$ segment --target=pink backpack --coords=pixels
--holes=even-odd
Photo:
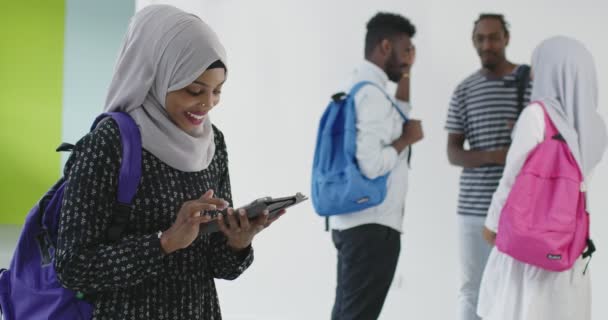
[[[541,102],[536,102],[542,106],[545,122],[545,136],[543,141],[530,152],[511,190],[500,216],[496,244],[498,250],[522,262],[552,271],[562,271],[570,269],[578,258],[590,255],[595,249],[589,238],[589,215],[586,210],[585,197],[585,189],[580,168],[566,143],[555,127]],[[590,249],[583,254],[586,245]]]

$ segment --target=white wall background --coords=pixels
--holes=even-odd
[[[512,26],[508,57],[515,62],[529,62],[532,50],[543,38],[559,34],[569,35],[584,41],[595,56],[599,74],[601,113],[608,116],[608,65],[604,57],[608,56],[608,45],[605,41],[607,3],[603,1],[542,0],[534,1],[415,1],[411,0],[339,1],[234,0],[212,1],[153,1],[139,0],[137,8],[153,3],[170,3],[198,14],[217,31],[229,53],[229,75],[220,106],[212,113],[213,120],[225,133],[229,149],[234,197],[239,204],[266,195],[285,195],[300,191],[309,193],[310,173],[317,123],[330,95],[335,91],[362,58],[365,22],[379,10],[393,11],[409,17],[419,29],[414,41],[418,49],[418,59],[413,71],[413,115],[422,119],[426,135],[424,142],[415,148],[410,190],[406,203],[406,217],[401,256],[395,279],[380,319],[454,319],[459,275],[457,255],[455,214],[459,169],[449,166],[445,154],[446,134],[443,128],[449,97],[458,82],[478,68],[479,64],[470,40],[473,22],[481,11],[504,13]],[[218,282],[225,319],[328,319],[333,301],[335,281],[335,252],[329,234],[323,231],[323,220],[316,217],[310,202],[291,210],[280,222],[255,239],[256,263],[235,282]],[[602,302],[608,293],[608,202],[602,196],[608,186],[608,155],[597,171],[591,187],[593,231],[599,251],[593,260],[594,319],[608,319],[608,305]]]
[[[108,86],[112,77],[114,64],[130,18],[134,12],[134,2],[121,0],[106,0],[102,1],[88,0],[66,0],[64,64],[63,87],[62,141],[74,143],[88,131],[94,119],[103,109]],[[62,153],[62,167],[69,157],[69,153]]]

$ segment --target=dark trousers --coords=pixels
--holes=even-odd
[[[332,238],[338,253],[336,296],[332,312],[332,320],[370,320],[377,319],[380,313],[394,275],[400,251],[400,233],[392,228],[376,224],[368,224],[340,231],[332,230]]]

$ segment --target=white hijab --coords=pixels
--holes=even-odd
[[[114,72],[106,100],[105,111],[121,111],[129,113],[140,127],[143,148],[150,152],[166,164],[181,171],[192,172],[204,170],[209,166],[215,151],[214,136],[209,115],[193,134],[186,133],[171,121],[166,110],[165,99],[168,92],[179,90],[190,84],[202,74],[213,62],[220,60],[227,66],[225,51],[214,31],[198,17],[168,5],[151,5],[141,10],[132,17]]]
[[[605,123],[598,112],[598,86],[594,61],[592,56],[582,43],[573,39],[559,36],[547,39],[540,44],[535,50],[532,58],[533,86],[531,100],[543,102],[551,119],[568,144],[584,175],[587,176],[600,161],[608,143]]]

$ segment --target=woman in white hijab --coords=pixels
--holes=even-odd
[[[606,148],[606,127],[597,110],[597,82],[593,58],[587,49],[578,41],[564,37],[554,37],[544,41],[535,49],[532,60],[533,86],[531,101],[541,101],[546,107],[548,115],[566,141],[583,172],[584,178],[588,181],[594,168],[598,165]],[[563,272],[553,272],[520,262],[494,248],[485,269],[480,290],[478,314],[485,320],[588,320],[591,316],[590,273],[584,271],[588,260],[580,258],[571,269]],[[484,237],[493,244],[497,230],[500,213],[514,182],[528,155],[544,138],[545,124],[541,104],[532,102],[522,113],[514,129],[512,143],[508,153],[504,174],[494,195],[485,225]]]
[[[140,129],[142,140],[142,175],[125,234],[116,242],[108,242],[106,237],[111,221],[121,155],[121,140],[116,123],[112,120],[104,121],[91,133],[78,142],[66,167],[67,186],[61,215],[55,265],[58,277],[64,286],[83,293],[94,305],[94,319],[222,319],[213,278],[235,279],[252,263],[253,255],[251,244],[253,237],[275,219],[268,220],[268,212],[250,223],[241,211],[237,215],[229,208],[227,219],[218,214],[218,223],[222,232],[207,234],[200,233],[200,226],[211,221],[210,212],[232,206],[226,147],[222,133],[211,124],[209,112],[218,104],[227,69],[225,52],[215,33],[198,17],[167,5],[152,5],[138,12],[132,19],[119,56],[107,98],[105,110],[126,112],[134,119]]]

